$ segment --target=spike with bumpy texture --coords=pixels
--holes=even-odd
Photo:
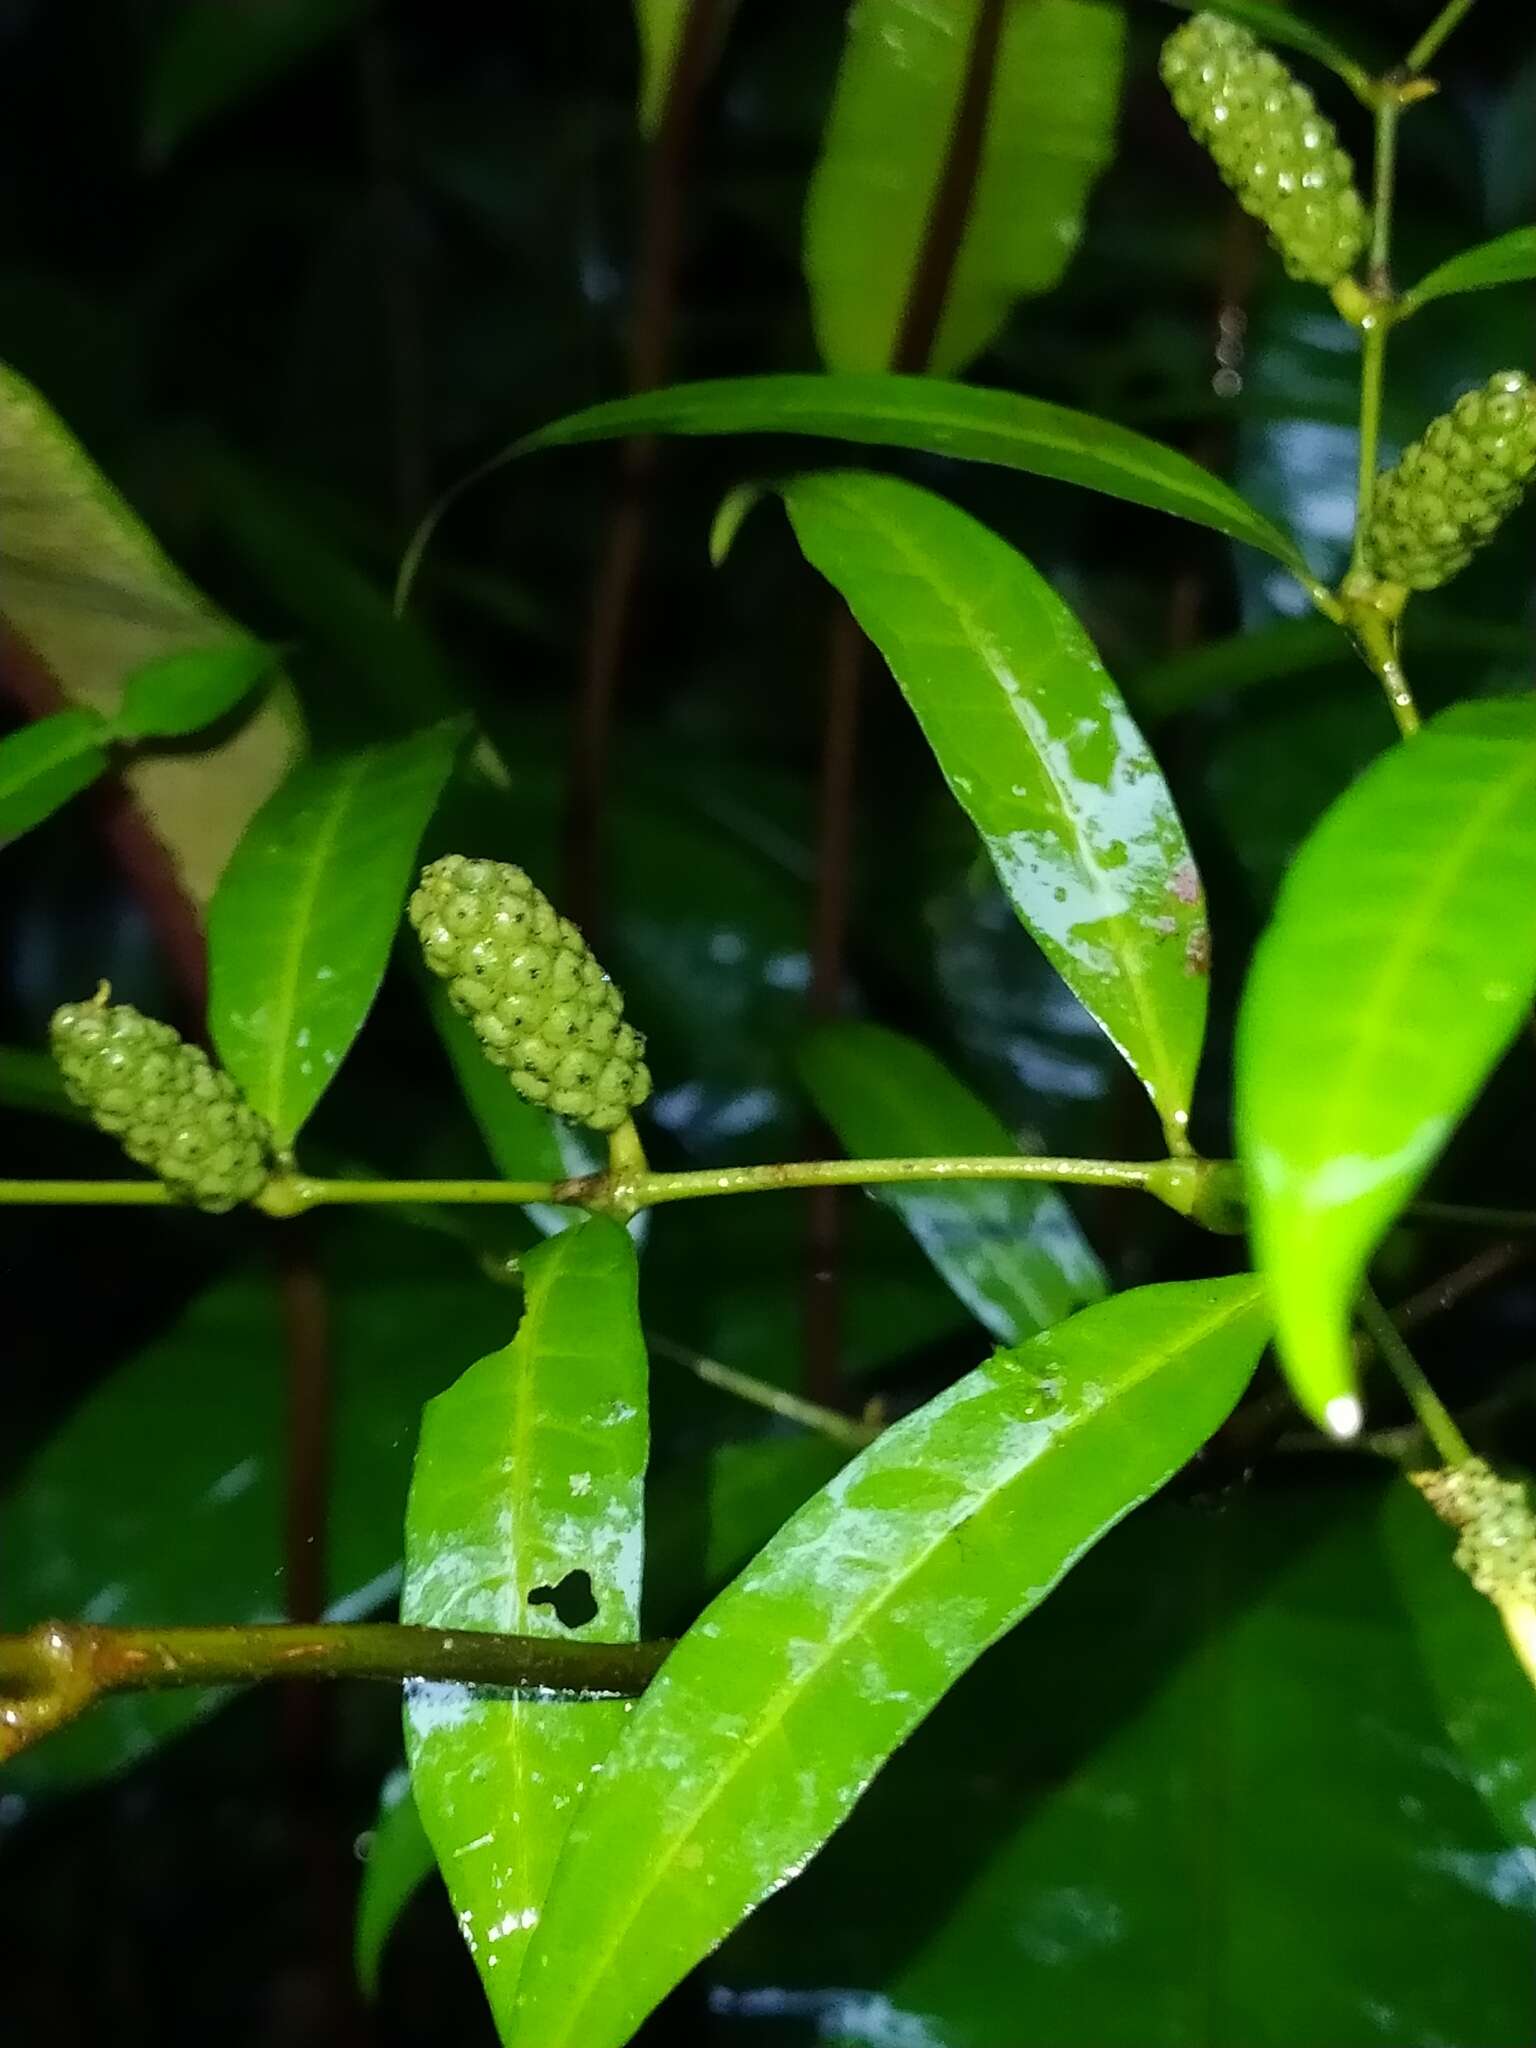
[[[598,1131],[613,1131],[651,1093],[651,1078],[643,1060],[644,1040],[622,1017],[623,999],[596,961],[574,923],[558,914],[521,868],[454,855],[426,867],[408,906],[429,969],[447,982],[449,999],[473,1028],[489,1060],[506,1069],[514,1086],[527,1099]]]
[[[1447,1469],[1408,1475],[1439,1515],[1461,1534],[1455,1559],[1480,1592],[1493,1599],[1510,1598],[1536,1604],[1536,1512],[1521,1482],[1501,1479],[1484,1460],[1473,1457]]]
[[[1330,288],[1351,270],[1366,246],[1370,230],[1369,214],[1355,186],[1353,165],[1339,146],[1334,125],[1320,113],[1310,92],[1245,29],[1219,16],[1203,12],[1174,32],[1163,45],[1160,72],[1178,111],[1246,210],[1264,223],[1291,276]]]
[[[1460,571],[1514,509],[1536,470],[1536,388],[1522,371],[1512,370],[1499,373],[1480,389],[1463,395],[1449,413],[1437,418],[1394,467],[1377,478],[1363,540],[1364,560],[1378,577],[1419,591],[1439,587]]]
[[[110,1005],[104,990],[94,1000],[61,1006],[51,1019],[51,1048],[68,1092],[102,1130],[118,1138],[129,1157],[156,1175],[177,1197],[219,1214],[257,1195],[272,1173],[272,1134],[264,1119],[245,1102],[234,1082],[198,1048],[183,1041],[171,1026],[145,1016],[129,1005]]]

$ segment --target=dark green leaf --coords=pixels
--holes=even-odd
[[[90,1122],[88,1114],[70,1100],[65,1091],[58,1068],[50,1054],[28,1048],[0,1046],[0,1105],[8,1109],[28,1111],[72,1121]]]
[[[955,797],[970,817],[1018,914],[1062,976],[1099,1021],[1146,1086],[1172,1141],[1182,1143],[1207,1010],[1209,947],[1201,887],[1178,816],[1154,759],[1076,618],[1026,560],[994,533],[944,500],[904,481],[855,472],[822,472],[779,486],[803,552],[840,592],[887,661],[920,722]]]
[[[145,149],[152,161],[163,162],[194,132],[260,91],[362,17],[370,0],[239,0],[181,0],[155,55],[146,81],[143,120]]]
[[[37,391],[13,371],[0,364],[0,615],[44,665],[71,707],[112,719],[120,707],[125,678],[147,664],[173,653],[227,646],[238,631],[184,578]],[[257,714],[214,748],[194,756],[149,755],[131,764],[124,778],[194,903],[205,903],[245,823],[281,780],[303,742],[290,691],[278,689]]]
[[[1063,1197],[1050,1186],[1019,1181],[882,1188],[880,1198],[896,1211],[942,1277],[995,1338],[1013,1344],[1060,1321],[1107,1292],[1106,1277]],[[821,1114],[853,1157],[1004,1155],[1020,1149],[1008,1128],[927,1050],[909,1038],[873,1024],[848,1021],[825,1026],[809,1040],[802,1054],[802,1073]]]
[[[383,976],[420,840],[464,736],[462,727],[446,722],[401,741],[301,765],[252,821],[221,880],[210,913],[210,1026],[221,1058],[253,1106],[270,1121],[281,1145],[289,1144],[320,1098],[362,1025]]]
[[[1281,1359],[1304,1406],[1346,1433],[1359,1422],[1347,1329],[1351,1305],[1370,1255],[1431,1164],[1528,1012],[1536,987],[1536,740],[1536,698],[1458,705],[1378,761],[1329,811],[1298,855],[1253,966],[1243,998],[1237,1052],[1238,1123],[1257,1254],[1272,1290]]]
[[[821,356],[833,371],[876,371],[888,368],[950,142],[979,8],[976,0],[935,9],[921,0],[867,0],[850,13],[835,95],[807,202],[804,258]],[[948,375],[979,354],[996,335],[1016,300],[1048,291],[1059,281],[1080,239],[1087,196],[1112,154],[1123,58],[1124,26],[1121,10],[1096,0],[1037,0],[1004,11],[974,194],[927,369]]]
[[[367,1839],[354,1933],[354,1965],[359,1986],[369,2000],[377,1998],[384,1951],[401,1912],[435,1867],[435,1858],[411,1794],[408,1773],[403,1769],[392,1773],[381,1789],[378,1817]]]
[[[243,639],[221,646],[182,651],[156,658],[133,672],[126,680],[120,707],[111,722],[112,737],[124,740],[179,737],[192,734],[226,716],[252,689],[272,672],[276,658],[273,650],[258,641]]]
[[[1536,227],[1522,227],[1465,251],[1437,267],[1405,295],[1404,311],[1412,311],[1434,299],[1514,283],[1524,283],[1536,278]]]
[[[39,824],[106,771],[107,758],[102,746],[110,730],[96,712],[70,709],[23,726],[0,740],[0,845],[11,842]]]
[[[512,1343],[480,1361],[426,1409],[407,1515],[402,1619],[437,1627],[623,1642],[639,1639],[643,1545],[643,1495],[647,1445],[647,1360],[638,1322],[636,1258],[631,1240],[620,1225],[596,1216],[536,1247],[523,1261],[526,1307]],[[478,1697],[463,1686],[419,1683],[408,1687],[404,1722],[414,1798],[504,2038],[511,2022],[522,1964],[578,1796],[616,1740],[628,1710],[620,1700],[548,1701]],[[581,1607],[564,1611],[557,1603],[568,1584]]]
[[[1126,1293],[995,1359],[876,1440],[795,1517],[686,1635],[636,1710],[576,1820],[525,1969],[525,1994],[513,2040],[550,2048],[617,2048],[671,1986],[741,1918],[796,1872],[844,1818],[880,1766],[980,1652],[1033,1608],[1096,1539],[1183,1464],[1227,1414],[1250,1375],[1265,1334],[1258,1286],[1245,1277]]]
[[[490,1155],[502,1177],[509,1180],[557,1180],[570,1171],[561,1148],[561,1134],[552,1116],[520,1095],[512,1085],[504,1069],[491,1065],[468,1023],[453,1010],[440,983],[434,980],[425,992],[432,1021],[451,1060],[457,1080]]]
[[[1108,420],[1017,394],[928,378],[870,374],[806,375],[787,374],[689,384],[597,405],[558,421],[514,445],[506,459],[543,449],[649,433],[694,436],[772,432],[835,439],[983,462],[1066,481],[1193,521],[1261,549],[1304,577],[1306,567],[1290,538],[1223,483],[1182,454]]]
[[[1300,14],[1271,0],[1167,0],[1169,4],[1190,12],[1212,12],[1241,23],[1266,43],[1309,55],[1335,72],[1368,104],[1372,81],[1369,69],[1349,55],[1331,36]]]

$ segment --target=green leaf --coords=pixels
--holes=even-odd
[[[930,378],[873,374],[802,375],[783,374],[686,384],[597,405],[555,422],[514,445],[501,461],[544,449],[651,433],[693,436],[775,432],[849,441],[987,463],[1065,481],[1186,519],[1257,547],[1305,578],[1307,569],[1292,539],[1229,488],[1182,454],[1108,420],[1029,397]]]
[[[154,55],[145,85],[143,121],[145,149],[152,162],[162,163],[194,133],[266,87],[365,15],[371,0],[250,0],[182,0]]]
[[[570,1171],[561,1148],[561,1137],[553,1116],[518,1094],[503,1069],[491,1065],[467,1021],[452,1009],[441,983],[433,979],[424,992],[432,1022],[448,1054],[461,1091],[497,1170],[507,1180],[557,1180]]]
[[[89,1114],[67,1096],[56,1062],[50,1054],[32,1049],[0,1045],[0,1106],[54,1117],[64,1120],[89,1124]]]
[[[174,653],[228,646],[238,630],[174,568],[156,542],[36,390],[12,370],[0,364],[0,615],[43,665],[69,706],[112,720],[120,708],[125,679],[149,663]],[[246,821],[281,780],[303,742],[290,690],[274,690],[261,709],[216,746],[198,753],[147,755],[128,766],[123,779],[172,859],[180,883],[195,904],[204,905]]]
[[[1256,1253],[1271,1288],[1281,1359],[1304,1407],[1347,1435],[1359,1423],[1348,1331],[1351,1304],[1374,1248],[1418,1185],[1517,1029],[1536,995],[1536,924],[1528,913],[1536,891],[1536,698],[1457,705],[1375,763],[1327,813],[1298,855],[1248,977],[1237,1033],[1237,1115]]]
[[[19,1471],[0,1500],[0,1628],[15,1629],[58,1615],[128,1625],[271,1622],[282,1618],[286,1449],[283,1334],[268,1261],[198,1293],[182,1316],[106,1375]],[[381,1220],[348,1221],[324,1237],[321,1265],[332,1316],[336,1421],[330,1516],[328,1619],[357,1619],[380,1608],[397,1586],[412,1437],[422,1405],[506,1332],[507,1290],[477,1277],[458,1246]],[[86,1783],[134,1764],[219,1704],[222,1695],[175,1690],[120,1695],[6,1767],[6,1786],[28,1792]],[[153,1479],[125,1448],[143,1443],[147,1418],[153,1418]]]
[[[1247,1277],[1125,1293],[996,1358],[878,1439],[795,1517],[686,1635],[633,1715],[576,1820],[525,1969],[525,1995],[512,2041],[548,2048],[617,2048],[665,1993],[740,1919],[795,1873],[842,1821],[881,1765],[978,1654],[1032,1609],[1111,1525],[1180,1467],[1230,1411],[1252,1370],[1265,1333],[1257,1286]]]
[[[221,881],[210,911],[210,1026],[221,1060],[286,1147],[306,1120],[350,1047],[380,985],[407,890],[416,850],[463,739],[463,727],[447,721],[399,742],[301,764],[252,821]]]
[[[634,12],[641,59],[637,114],[640,131],[653,142],[660,130],[692,0],[634,0]],[[712,35],[717,47],[724,39],[734,15],[736,0],[716,0]]]
[[[367,1839],[354,1931],[354,1966],[359,1987],[370,2001],[377,1998],[384,1951],[402,1911],[435,1868],[435,1857],[411,1794],[408,1773],[403,1769],[392,1773],[381,1789],[378,1817]]]
[[[975,826],[1020,919],[1142,1079],[1173,1142],[1181,1141],[1204,1033],[1209,955],[1201,887],[1178,816],[1154,759],[1077,619],[1026,559],[973,518],[918,486],[866,473],[825,471],[778,485],[803,551],[841,594],[885,658],[920,722],[953,793]]]
[[[1433,270],[1404,296],[1402,312],[1412,312],[1433,299],[1515,283],[1527,282],[1536,277],[1536,227],[1521,227],[1463,252]]]
[[[835,94],[807,201],[804,258],[821,358],[834,371],[877,371],[888,367],[947,154],[979,10],[978,0],[936,8],[919,0],[867,0],[850,12]],[[1048,291],[1058,283],[1079,241],[1089,192],[1112,156],[1126,33],[1121,9],[1095,0],[1035,0],[1004,11],[973,198],[928,367],[945,375],[962,367],[992,342],[1016,300]]]
[[[879,1198],[896,1211],[944,1280],[995,1338],[1011,1344],[1050,1327],[1107,1293],[1107,1278],[1062,1196],[1048,1185],[1019,1182],[976,1182],[880,1189]],[[802,1049],[801,1070],[819,1111],[851,1157],[1005,1155],[1020,1149],[1008,1128],[928,1051],[913,1040],[874,1024],[846,1021],[821,1027]]]
[[[1454,1536],[1413,1486],[1402,1480],[1392,1486],[1381,1503],[1380,1538],[1397,1580],[1399,1595],[1413,1627],[1425,1672],[1468,1776],[1512,1844],[1536,1849],[1536,1693],[1515,1659],[1496,1610],[1453,1561]]]
[[[156,658],[132,673],[125,682],[120,707],[110,724],[113,738],[123,740],[182,737],[216,723],[236,707],[275,668],[275,651],[259,641],[243,639],[221,646],[182,651]]]
[[[621,1642],[639,1639],[647,1445],[647,1360],[639,1329],[635,1248],[620,1225],[596,1216],[535,1248],[523,1261],[527,1306],[513,1342],[474,1366],[425,1411],[407,1517],[402,1619],[432,1626]],[[420,1682],[407,1688],[405,1726],[413,1794],[500,2028],[509,2030],[521,1967],[578,1795],[616,1741],[628,1710],[623,1702],[481,1698],[462,1686]],[[562,1616],[550,1597],[575,1580],[585,1586],[585,1605]]]
[[[0,739],[0,846],[15,840],[46,819],[105,772],[108,763],[103,744],[110,730],[93,710],[69,710],[33,722]]]
[[[1189,12],[1212,12],[1243,24],[1264,42],[1310,56],[1336,73],[1368,104],[1372,81],[1370,69],[1349,55],[1332,37],[1301,15],[1270,0],[1166,0],[1168,4]]]

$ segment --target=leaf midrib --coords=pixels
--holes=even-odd
[[[1032,1469],[1055,1450],[1075,1441],[1080,1430],[1105,1411],[1095,1406],[1053,1434],[1040,1452],[989,1489],[963,1518],[947,1519],[936,1535],[917,1552],[908,1567],[858,1604],[835,1634],[822,1639],[822,1656],[793,1682],[781,1688],[774,1711],[760,1718],[731,1752],[731,1767],[717,1775],[707,1798],[697,1804],[689,1827],[675,1835],[662,1856],[647,1863],[650,1882],[634,1893],[632,1907],[604,1948],[599,1966],[584,1958],[587,1986],[601,1985],[630,1933],[658,1888],[661,1876],[669,1873],[714,1806],[722,1799],[760,1749],[870,1618],[901,1594],[957,1530],[970,1524],[1026,1469]],[[1253,1308],[1257,1290],[1253,1287],[1237,1301],[1182,1329],[1178,1340],[1151,1353],[1116,1385],[1113,1405],[1166,1366],[1181,1352],[1190,1349]],[[539,2044],[539,2048],[556,2048],[573,2038],[573,2028],[592,2004],[592,1991],[582,1991],[579,2005],[565,2007],[563,2031]]]

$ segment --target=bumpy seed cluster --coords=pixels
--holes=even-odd
[[[425,869],[408,909],[430,969],[446,981],[453,1006],[468,1019],[489,1059],[505,1069],[522,1096],[598,1131],[614,1130],[651,1093],[651,1077],[643,1061],[644,1039],[622,1018],[623,999],[596,961],[574,923],[559,915],[521,869],[507,864],[448,855]]]
[[[1245,29],[1219,16],[1203,12],[1168,37],[1161,54],[1161,74],[1178,111],[1245,209],[1264,223],[1291,276],[1329,287],[1349,273],[1367,244],[1370,228],[1368,212],[1355,186],[1353,168],[1330,121],[1320,113],[1310,92]]]
[[[1512,370],[1499,373],[1482,388],[1461,397],[1450,412],[1436,419],[1393,469],[1378,477],[1364,537],[1364,556],[1379,577],[1418,590],[1436,589],[1460,571],[1514,509],[1536,470],[1536,388],[1524,373]]]
[[[51,1020],[51,1047],[70,1097],[87,1110],[99,1128],[119,1139],[130,1158],[152,1172],[179,1197],[209,1212],[224,1212],[259,1193],[271,1171],[272,1135],[265,1121],[245,1102],[232,1080],[165,1023],[146,1017],[129,1005],[110,1005],[103,997],[60,1007]]]
[[[1412,1474],[1411,1478],[1442,1519],[1461,1532],[1455,1559],[1480,1592],[1494,1599],[1511,1597],[1536,1604],[1536,1511],[1520,1482],[1501,1479],[1484,1460],[1473,1458],[1449,1469]]]

